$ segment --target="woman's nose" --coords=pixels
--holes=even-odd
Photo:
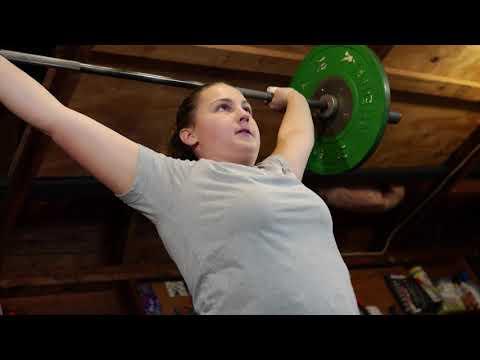
[[[244,109],[241,109],[240,112],[240,116],[239,120],[241,123],[244,122],[249,122],[250,118],[250,113]]]
[[[240,123],[248,123],[250,119],[249,113],[248,115],[242,115],[240,118]]]

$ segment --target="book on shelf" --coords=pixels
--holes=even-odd
[[[194,310],[191,296],[189,293],[184,281],[154,281],[152,282],[143,282],[137,285],[137,290],[142,300],[144,311],[146,315],[190,315],[194,314]]]
[[[401,274],[385,274],[385,280],[387,285],[400,305],[404,313],[411,314],[452,314],[480,310],[480,288],[468,278],[468,274],[464,272],[451,277],[445,277],[432,281],[428,275],[422,267],[418,266],[411,268],[407,275]]]

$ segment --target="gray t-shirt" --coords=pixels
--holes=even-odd
[[[322,199],[298,180],[281,156],[272,155],[254,167],[210,160],[188,161],[174,159],[140,145],[136,177],[131,189],[126,194],[117,194],[118,198],[143,214],[154,223],[167,251],[178,267],[192,295],[195,310],[200,314],[359,314],[348,270],[341,257],[334,238],[331,215]]]

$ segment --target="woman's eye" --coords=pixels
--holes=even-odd
[[[248,107],[247,107],[245,108],[244,109],[244,110],[251,114],[252,114],[252,109]]]
[[[221,110],[222,111],[226,111],[230,109],[230,106],[227,104],[221,104],[217,109],[217,111]]]

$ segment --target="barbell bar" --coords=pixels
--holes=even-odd
[[[106,76],[111,77],[165,85],[175,87],[195,89],[205,84],[197,81],[181,80],[169,77],[159,75],[140,72],[124,70],[110,67],[88,64],[77,61],[57,58],[6,50],[0,50],[0,55],[13,62],[43,66]],[[307,99],[309,105],[312,109],[316,109],[319,118],[324,119],[328,118],[330,114],[335,113],[337,101],[330,95],[323,95],[319,100]],[[270,102],[273,97],[272,93],[240,87],[236,87],[245,97]],[[397,124],[401,118],[401,114],[397,112],[389,112],[388,122],[392,124]]]

